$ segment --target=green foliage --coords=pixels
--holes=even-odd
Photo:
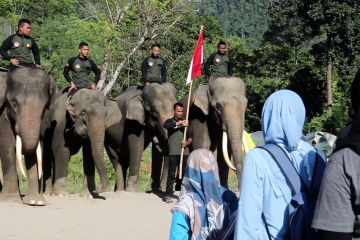
[[[269,4],[268,0],[205,0],[201,1],[200,10],[203,13],[216,17],[219,21],[226,35],[238,36],[245,40],[245,43],[252,48],[257,47],[260,45],[262,38],[262,34],[266,31],[269,19],[267,15],[267,8]]]

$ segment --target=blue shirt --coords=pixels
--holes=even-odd
[[[170,232],[169,240],[189,240],[191,236],[190,223],[189,217],[185,214],[183,213],[178,211],[174,211],[173,214],[171,227]]]
[[[280,240],[284,238],[288,228],[289,222],[287,210],[288,205],[292,197],[291,191],[287,184],[284,176],[279,168],[269,154],[263,149],[255,148],[246,155],[243,171],[238,213],[235,234],[235,239],[240,240],[269,240],[262,217],[263,213],[272,239]],[[297,150],[292,151],[288,154],[293,164],[307,185],[310,186],[316,151],[307,142],[300,141]]]

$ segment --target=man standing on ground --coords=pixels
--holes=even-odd
[[[167,72],[165,62],[165,60],[159,56],[160,54],[160,45],[158,44],[153,44],[151,47],[151,56],[148,57],[144,59],[141,69],[142,73],[142,78],[144,82],[144,84],[153,83],[165,83],[167,80]]]
[[[209,80],[219,77],[223,77],[230,76],[232,75],[233,67],[232,62],[227,52],[227,47],[225,42],[224,41],[220,41],[217,46],[217,51],[210,55],[206,62],[205,61],[204,68],[205,73],[209,78]]]
[[[85,42],[81,42],[79,45],[79,54],[77,57],[73,57],[68,60],[64,68],[63,73],[64,77],[70,84],[69,92],[83,88],[96,89],[96,85],[100,78],[101,72],[97,66],[92,60],[88,58],[89,52],[89,45]],[[95,76],[95,80],[93,83],[89,78],[89,74],[94,71]],[[71,71],[71,76],[70,74]]]
[[[40,67],[41,63],[40,62],[40,52],[38,47],[34,39],[30,36],[31,28],[31,24],[30,20],[26,19],[20,19],[18,23],[18,29],[16,33],[6,38],[2,44],[0,48],[0,54],[4,60],[8,60],[10,62],[9,69],[10,71],[14,70],[16,66],[35,67],[33,66]]]
[[[168,137],[169,153],[169,167],[167,180],[166,185],[166,194],[163,200],[168,203],[172,202],[175,196],[173,194],[173,187],[175,180],[175,176],[176,170],[179,166],[180,160],[181,148],[184,147],[183,170],[184,171],[189,153],[189,146],[192,142],[191,133],[188,128],[187,135],[187,141],[183,142],[184,129],[188,126],[188,121],[182,119],[183,113],[184,111],[182,103],[175,103],[173,108],[174,110],[174,117],[169,119],[165,121],[164,127],[167,129],[169,138]],[[178,180],[181,181],[181,179]]]

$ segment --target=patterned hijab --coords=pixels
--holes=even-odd
[[[230,214],[237,209],[237,198],[234,193],[220,186],[217,161],[211,151],[204,149],[199,149],[194,151],[190,154],[182,184],[179,200],[172,209],[172,211],[179,211],[189,216],[190,222],[190,226],[192,233],[191,239],[194,240],[209,239],[213,239],[218,231],[222,228],[223,222],[227,221]]]

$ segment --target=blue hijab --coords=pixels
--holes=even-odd
[[[280,144],[290,151],[297,149],[298,146],[303,135],[302,131],[305,119],[305,108],[301,99],[296,93],[289,90],[280,90],[270,95],[270,96],[265,102],[262,113],[262,129],[264,136],[265,143],[275,143]]]

